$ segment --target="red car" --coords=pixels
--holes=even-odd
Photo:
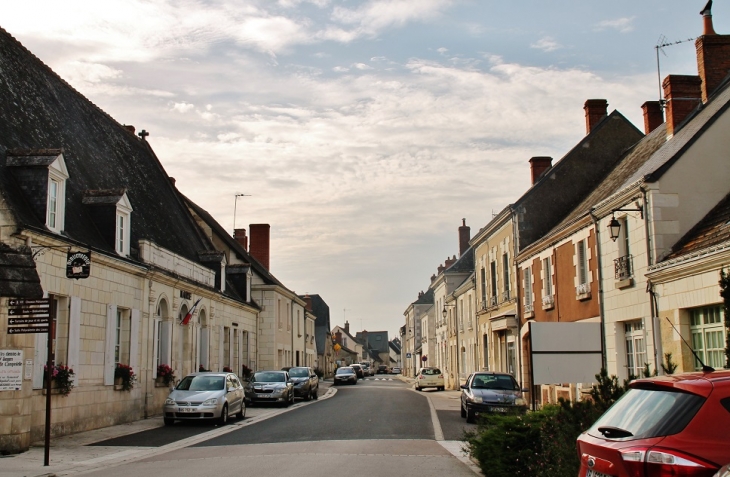
[[[700,372],[640,379],[632,382],[628,391],[585,432],[577,438],[577,447],[581,462],[579,477],[614,477],[711,476],[730,460],[730,369],[704,373]]]

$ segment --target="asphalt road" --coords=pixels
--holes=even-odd
[[[146,453],[119,465],[113,465],[88,472],[89,476],[119,477],[131,475],[154,475],[158,477],[180,477],[208,475],[267,474],[302,477],[317,476],[339,469],[351,475],[377,475],[396,472],[402,476],[426,477],[437,476],[474,477],[476,469],[459,452],[464,428],[469,428],[459,416],[457,393],[414,392],[409,385],[399,380],[366,379],[353,386],[338,386],[336,395],[284,409],[256,407],[243,422],[236,421],[223,428],[205,423],[186,423],[160,427],[96,443],[101,446],[119,449],[116,455]],[[432,418],[438,416],[435,429]]]

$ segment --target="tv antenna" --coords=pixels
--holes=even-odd
[[[695,38],[689,38],[685,40],[672,41],[668,41],[666,37],[662,34],[659,38],[656,46],[655,44],[657,70],[659,93],[659,102],[662,108],[664,108],[663,92],[662,85],[661,75],[660,70],[660,61],[659,52],[661,51],[664,56],[667,56],[664,50],[665,47],[672,46],[683,43],[695,40]]]
[[[237,193],[235,194],[234,205],[234,214],[233,223],[234,235],[236,230],[235,226],[236,216],[236,211],[237,201],[239,197],[243,197],[250,196],[252,195],[241,193]]]

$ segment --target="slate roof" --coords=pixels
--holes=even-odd
[[[728,195],[718,204],[697,224],[672,248],[672,252],[662,261],[666,261],[674,259],[716,246],[730,242],[730,195]]]
[[[190,213],[178,196],[161,164],[147,142],[140,139],[70,86],[4,30],[0,28],[0,156],[0,188],[13,216],[20,226],[53,235],[45,226],[45,217],[38,216],[25,198],[7,165],[7,149],[44,150],[61,150],[69,173],[66,192],[64,235],[71,240],[97,251],[116,256],[113,243],[109,243],[98,230],[83,200],[87,190],[126,189],[133,210],[131,218],[131,242],[133,246],[141,239],[147,239],[189,260],[198,262],[198,252],[213,248],[195,224]],[[43,166],[43,159],[38,157],[38,166]],[[138,251],[132,250],[133,261]]]
[[[603,201],[621,189],[628,180],[649,161],[653,154],[666,143],[666,125],[662,124],[643,138],[624,154],[620,161],[614,168],[583,200],[580,204],[576,207],[552,230],[547,235],[549,236],[589,213],[595,205]]]
[[[315,315],[315,335],[318,355],[324,355],[325,352],[326,340],[329,339],[327,335],[330,330],[330,314],[329,307],[319,294],[308,294],[311,302],[312,313]],[[304,295],[299,297],[304,299]]]
[[[434,293],[433,289],[430,288],[420,296],[417,300],[412,303],[413,305],[426,304],[433,304],[434,302]]]
[[[43,298],[43,292],[30,248],[25,246],[15,249],[5,244],[0,243],[0,296],[4,297],[23,298]]]
[[[366,332],[357,332],[355,338],[356,341],[364,346],[367,344],[369,350],[377,350],[378,353],[388,352],[388,331],[368,331]]]
[[[567,214],[578,206],[610,172],[625,152],[641,140],[643,134],[619,112],[615,110],[597,125],[562,158],[543,174],[539,180],[517,200],[513,208],[518,217],[518,246],[520,251],[541,238],[565,218]]]
[[[458,273],[462,272],[469,273],[474,271],[474,251],[472,247],[469,247],[459,258],[457,261],[444,271],[444,273],[455,272],[453,273]]]

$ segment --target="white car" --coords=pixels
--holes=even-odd
[[[415,377],[416,382],[415,387],[418,392],[425,388],[435,388],[440,391],[444,391],[444,376],[440,369],[435,367],[426,367],[420,369],[418,373]]]

